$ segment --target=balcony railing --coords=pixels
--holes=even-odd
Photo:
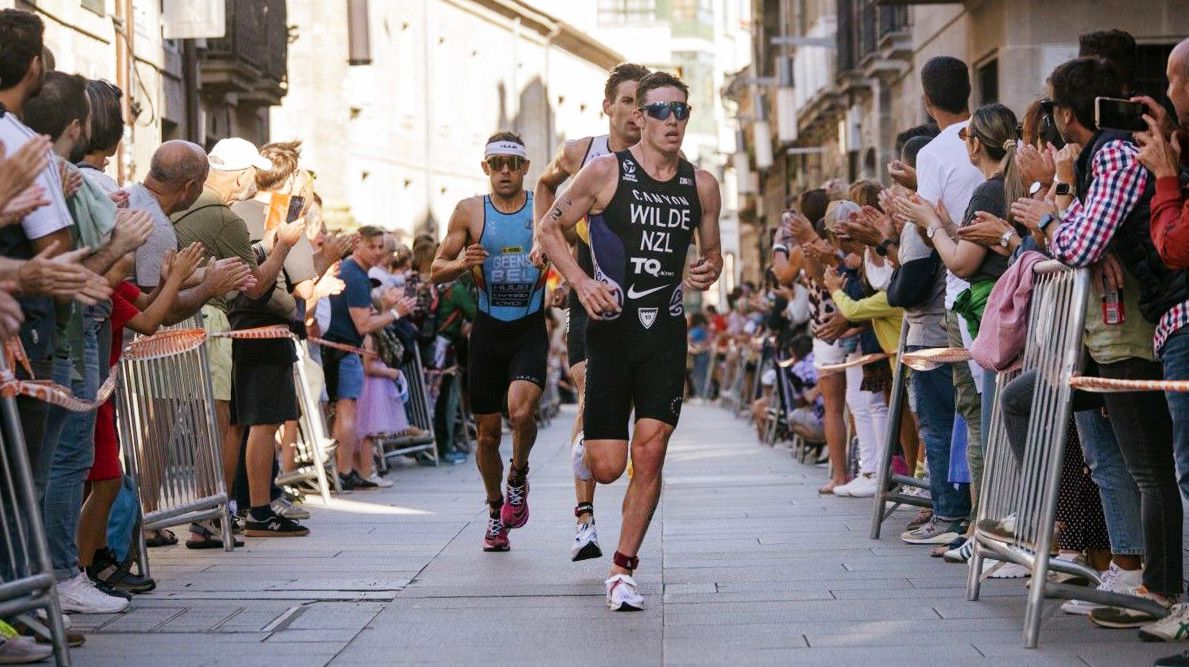
[[[906,30],[908,26],[908,8],[901,5],[879,5],[876,0],[837,0],[838,31],[838,63],[840,72],[855,69],[870,55],[878,52],[883,39],[892,34]]]
[[[246,92],[274,89],[280,91],[280,84],[286,80],[288,36],[286,5],[285,0],[226,0],[226,34],[223,38],[209,40],[204,57],[204,85],[242,89]]]

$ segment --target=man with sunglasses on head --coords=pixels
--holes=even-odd
[[[563,183],[596,157],[624,150],[640,141],[640,129],[636,122],[636,91],[639,81],[650,73],[646,67],[630,63],[620,63],[610,70],[604,92],[603,110],[608,119],[609,133],[566,142],[538,180],[534,200],[534,219],[539,220],[550,210]],[[581,407],[584,403],[586,372],[585,337],[587,318],[576,292],[570,290],[568,296],[567,356],[571,375],[578,391],[580,408],[571,433],[571,451],[575,479],[577,532],[572,549],[572,562],[601,557],[593,513],[595,483],[589,468],[585,465]],[[585,273],[592,270],[586,220],[580,220],[567,240],[573,244],[576,261]],[[542,269],[545,263],[539,248],[535,248],[534,261]]]
[[[478,307],[469,342],[469,395],[478,431],[477,462],[483,479],[490,518],[483,542],[484,551],[509,551],[508,530],[523,527],[529,518],[528,495],[528,458],[537,434],[535,415],[545,380],[549,345],[544,314],[545,274],[529,260],[533,242],[533,195],[522,187],[529,165],[523,139],[511,132],[499,132],[488,139],[484,154],[483,170],[490,180],[492,194],[467,198],[458,203],[431,269],[435,284],[450,282],[470,270],[479,292]],[[499,452],[505,400],[513,435],[513,451],[505,495],[501,489],[503,466]]]
[[[639,563],[637,555],[659,499],[665,453],[680,413],[684,390],[687,345],[682,284],[701,291],[711,287],[722,269],[718,223],[720,207],[719,185],[712,175],[682,159],[679,153],[691,110],[686,83],[667,73],[655,71],[638,84],[635,122],[641,129],[641,142],[629,149],[588,162],[541,222],[540,237],[544,249],[577,293],[590,318],[586,339],[588,370],[584,418],[586,462],[597,482],[610,484],[623,475],[630,451],[634,471],[624,501],[622,530],[606,587],[607,605],[614,611],[641,610],[644,601],[632,576]],[[566,251],[565,233],[584,217],[588,219],[592,272],[587,274]],[[701,256],[690,263],[688,277],[684,278],[685,262],[697,228]],[[629,450],[628,431],[633,406],[636,412],[634,433]]]

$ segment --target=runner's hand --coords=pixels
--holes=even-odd
[[[459,260],[463,269],[468,270],[474,267],[483,265],[489,255],[486,250],[480,243],[475,243],[466,248],[463,256]]]
[[[587,278],[580,283],[574,286],[577,291],[580,302],[586,309],[590,318],[594,320],[605,320],[618,313],[621,309],[611,290],[603,283],[590,278]]]
[[[22,311],[18,301],[11,295],[17,288],[15,281],[0,282],[0,339],[5,339],[19,335],[21,325],[24,320]]]
[[[536,269],[544,270],[549,262],[548,258],[542,246],[538,243],[535,242],[529,254],[530,261]]]
[[[718,280],[720,269],[717,263],[704,258],[700,258],[690,263],[689,277],[685,282],[686,286],[692,289],[701,290],[706,290]]]

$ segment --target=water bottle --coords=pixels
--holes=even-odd
[[[1102,311],[1103,323],[1109,325],[1117,325],[1122,324],[1125,320],[1125,313],[1121,290],[1117,288],[1112,289],[1107,286],[1104,279],[1102,302]]]

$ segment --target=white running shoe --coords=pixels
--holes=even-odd
[[[577,562],[583,560],[601,557],[602,553],[598,541],[597,533],[593,518],[589,524],[586,523],[578,524],[576,536],[572,549],[572,561]]]
[[[1003,562],[988,558],[983,560],[982,569],[982,573],[985,575],[997,566],[993,573],[989,574],[987,578],[996,579],[1015,579],[1031,577],[1031,569],[1019,564],[1010,562]]]
[[[855,478],[846,484],[834,488],[833,493],[837,496],[854,497],[859,498],[874,497],[878,484],[874,473],[866,473]]]
[[[390,488],[394,486],[394,481],[393,481],[381,476],[378,473],[374,472],[365,480],[372,482],[381,488]]]
[[[638,591],[636,582],[631,576],[618,573],[605,581],[607,604],[612,611],[638,611],[643,610],[643,598]]]
[[[1097,591],[1133,595],[1142,583],[1142,570],[1122,570],[1113,561],[1101,577],[1101,582],[1097,587]],[[1097,608],[1104,606],[1096,603],[1073,599],[1067,601],[1061,605],[1061,611],[1068,614],[1081,615],[1088,615]]]
[[[124,612],[131,605],[127,599],[106,594],[97,589],[85,573],[80,572],[77,576],[69,580],[58,583],[57,590],[62,611],[69,613],[99,614]]]
[[[585,455],[584,434],[580,430],[571,444],[572,466],[574,475],[576,479],[587,481],[593,479],[593,475],[585,459]]]

